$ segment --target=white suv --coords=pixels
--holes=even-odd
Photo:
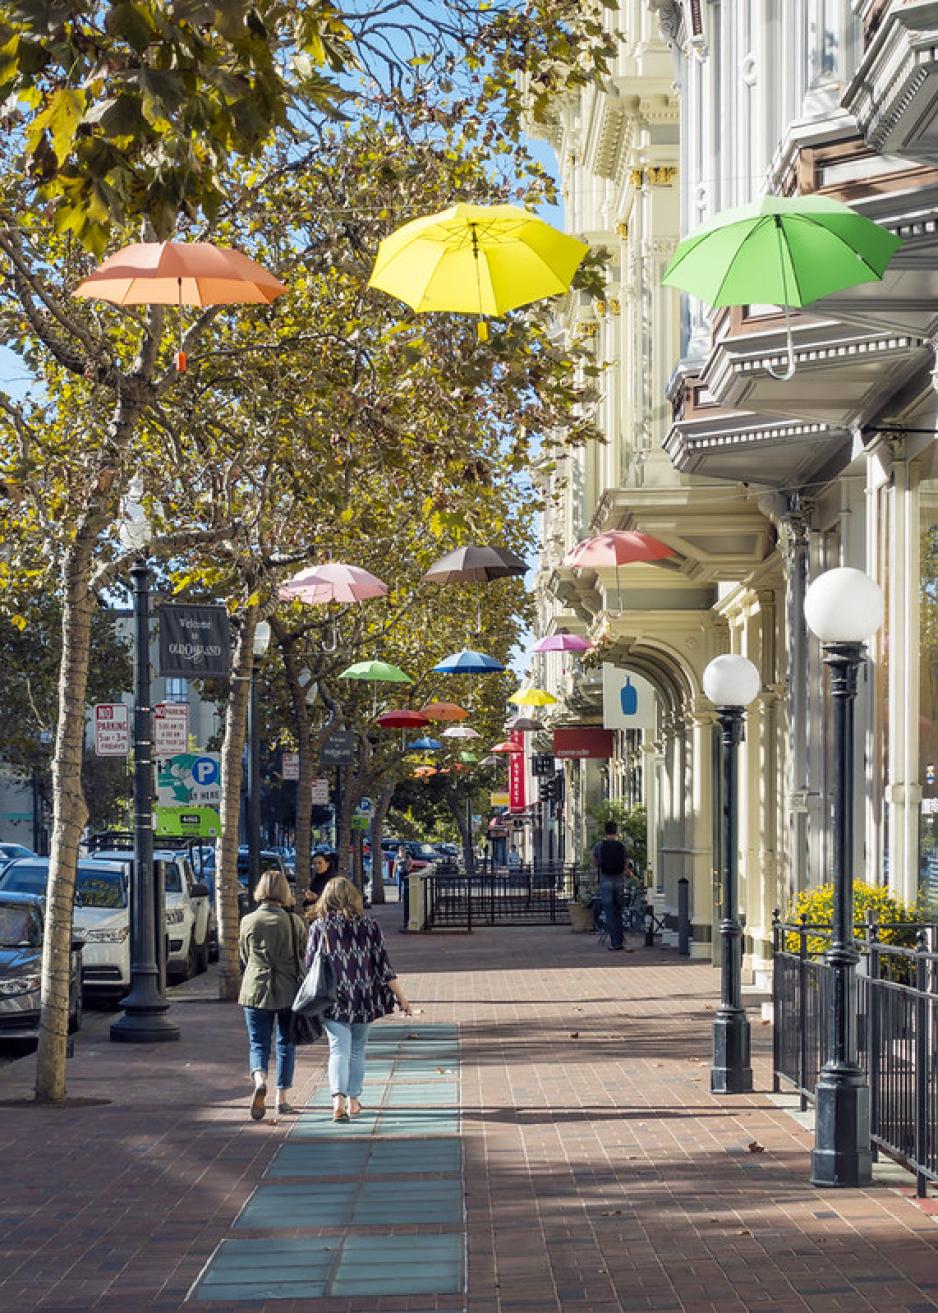
[[[127,993],[131,980],[130,960],[129,882],[126,861],[79,860],[77,871],[74,919],[75,938],[83,938],[82,969],[82,995],[118,999]],[[0,891],[46,895],[49,863],[48,859],[35,857],[11,861],[0,876]]]

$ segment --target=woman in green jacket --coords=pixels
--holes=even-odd
[[[239,950],[244,972],[239,999],[244,1011],[249,1041],[251,1070],[254,1086],[250,1114],[253,1120],[262,1120],[266,1112],[267,1073],[274,1027],[276,1023],[276,1104],[278,1114],[295,1111],[286,1100],[294,1075],[296,1047],[286,1039],[292,1004],[303,975],[303,959],[307,935],[306,923],[291,911],[293,899],[283,872],[272,870],[261,875],[254,894],[258,909],[243,918],[240,929]]]

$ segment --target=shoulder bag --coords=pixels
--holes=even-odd
[[[287,1042],[299,1046],[305,1046],[317,1042],[325,1032],[320,1015],[308,1015],[295,1011],[295,1000],[291,1008],[285,1036]],[[299,943],[296,931],[296,918],[291,918],[291,926],[299,976],[303,975],[304,946]],[[301,981],[301,987],[305,981]]]
[[[329,949],[326,925],[323,920],[320,942],[312,963],[298,990],[292,1006],[294,1012],[303,1016],[319,1018],[336,1003],[337,987],[335,970]]]

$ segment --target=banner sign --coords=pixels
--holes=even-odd
[[[209,805],[219,805],[221,800],[220,765],[220,754],[192,752],[179,754],[157,759],[157,801],[164,806],[182,805],[188,809]]]
[[[184,753],[188,750],[189,708],[186,703],[159,703],[153,707],[153,725],[154,729],[153,750],[156,756],[168,756],[178,753]]]
[[[653,686],[642,677],[609,663],[604,663],[602,667],[603,683],[603,725],[609,729],[641,729],[653,732],[657,729],[656,698]]]
[[[577,727],[575,728],[558,728],[553,731],[554,756],[560,759],[608,759],[614,755],[614,733],[609,729],[593,727]]]
[[[526,804],[525,771],[525,752],[512,752],[509,756],[509,807],[511,812],[524,811]],[[515,730],[510,736],[510,742],[524,748],[524,733]]]
[[[330,798],[330,789],[328,779],[322,777],[313,779],[312,783],[311,798],[311,805],[318,806],[325,806],[329,804]]]
[[[189,835],[206,838],[217,838],[220,832],[220,814],[217,808],[208,806],[191,808],[157,805],[154,810],[154,828],[156,837],[180,836]]]
[[[282,764],[281,773],[284,781],[297,781],[299,778],[299,753],[292,751],[282,751]]]
[[[127,757],[130,748],[129,708],[123,702],[114,704],[96,704],[94,708],[95,754],[102,757]]]
[[[224,606],[164,604],[159,607],[159,674],[165,677],[192,679],[228,677],[230,671],[230,638],[228,613]]]
[[[320,752],[320,763],[321,767],[350,765],[354,763],[356,746],[356,734],[352,731],[337,731],[323,742]]]

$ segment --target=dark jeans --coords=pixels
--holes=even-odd
[[[623,916],[625,905],[625,892],[623,878],[608,878],[600,876],[599,894],[603,909],[611,948],[618,949],[622,947],[624,939]]]

